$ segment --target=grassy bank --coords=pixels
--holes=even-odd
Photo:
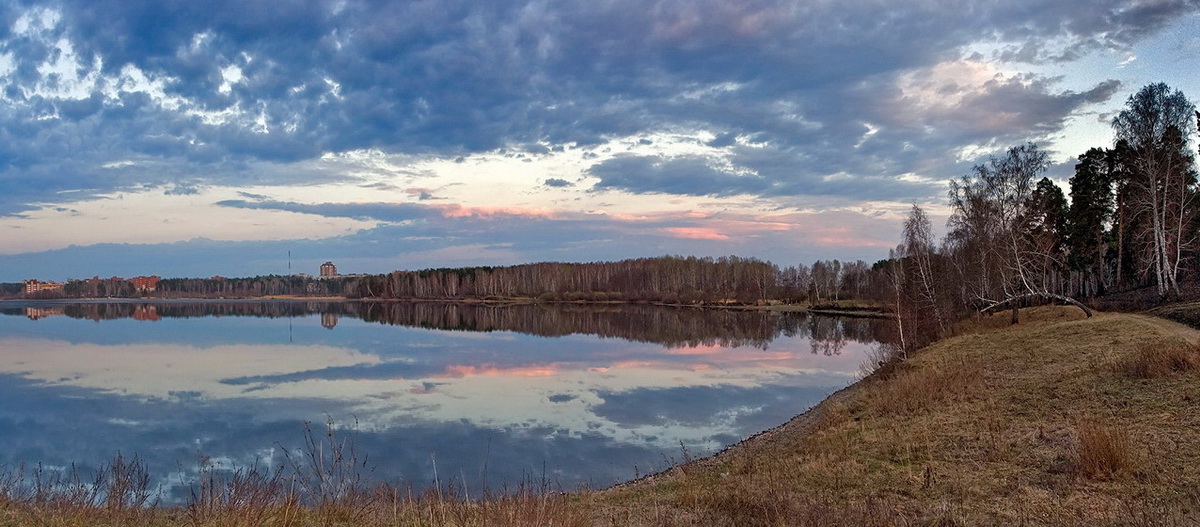
[[[1008,327],[1006,314],[974,322],[958,336],[924,349],[908,363],[882,371],[832,398],[801,418],[715,458],[683,467],[653,480],[598,494],[589,502],[632,525],[1190,525],[1200,523],[1200,405],[1200,354],[1193,345],[1197,332],[1165,320],[1128,314],[1100,314],[1089,320],[1074,308],[1045,308],[1029,311],[1020,326]]]
[[[295,485],[261,479],[223,483],[212,497],[191,507],[150,509],[0,497],[0,526],[35,525],[695,525],[1197,525],[1200,514],[1200,353],[1194,345],[1200,333],[1170,321],[1138,315],[1101,313],[1088,320],[1075,308],[1048,307],[1026,311],[1019,326],[1009,327],[1007,314],[972,322],[955,336],[923,350],[903,364],[886,368],[835,395],[805,415],[712,458],[692,462],[664,474],[605,491],[559,495],[530,491],[468,503],[452,495],[432,493],[417,496],[390,488],[361,488],[350,494],[308,495],[297,494]]]

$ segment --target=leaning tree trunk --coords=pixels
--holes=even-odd
[[[1085,314],[1089,318],[1093,316],[1093,311],[1085,305],[1075,299],[1062,295],[1052,293],[1040,292],[1031,292],[1012,296],[1004,300],[992,304],[978,311],[982,314],[1004,306],[1011,306],[1014,325],[1018,320],[1018,308],[1019,302],[1029,298],[1040,298],[1059,301],[1080,308]]]

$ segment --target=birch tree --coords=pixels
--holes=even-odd
[[[913,264],[913,279],[916,283],[919,307],[932,317],[933,326],[938,335],[945,331],[948,322],[942,307],[942,298],[934,265],[935,249],[931,223],[923,210],[918,205],[913,204],[908,218],[903,225],[904,245],[904,252]]]
[[[1112,121],[1118,141],[1124,141],[1130,149],[1131,191],[1131,213],[1142,219],[1145,226],[1137,236],[1148,256],[1143,271],[1151,274],[1160,296],[1179,295],[1178,276],[1186,253],[1192,250],[1196,242],[1192,224],[1196,214],[1196,174],[1193,167],[1193,159],[1184,130],[1191,130],[1195,108],[1179,90],[1171,90],[1164,82],[1146,86],[1128,99],[1126,106]]]
[[[968,274],[962,282],[972,285],[973,302],[983,312],[1007,306],[1012,308],[1013,323],[1017,323],[1020,303],[1031,299],[1056,300],[1079,306],[1089,317],[1092,311],[1076,300],[1051,289],[1047,276],[1053,272],[1048,266],[1061,265],[1055,257],[1052,237],[1037,235],[1048,228],[1046,214],[1039,210],[1035,181],[1046,169],[1049,163],[1047,154],[1031,143],[1009,149],[1006,156],[1001,158],[991,157],[988,163],[974,166],[973,174],[951,183],[951,201],[953,212],[949,224],[951,230],[948,240],[957,251],[971,255],[959,269]]]

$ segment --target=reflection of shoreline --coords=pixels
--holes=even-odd
[[[257,301],[173,301],[90,301],[86,303],[26,303],[22,309],[7,309],[0,302],[0,313],[7,315],[26,315],[26,311],[101,321],[109,319],[131,318],[144,321],[173,318],[232,317],[299,318],[318,315],[324,328],[335,329],[341,317],[357,318],[363,321],[404,327],[474,332],[505,331],[540,336],[593,335],[639,342],[649,342],[672,348],[705,346],[752,347],[765,349],[781,335],[811,334],[818,340],[871,340],[881,321],[866,318],[840,319],[830,328],[831,319],[811,316],[807,313],[772,310],[697,309],[643,304],[509,304],[418,303],[350,301],[261,300]]]
[[[553,303],[487,304],[452,302],[415,302],[305,301],[288,299],[248,301],[96,301],[85,302],[49,301],[11,303],[0,301],[0,314],[21,315],[37,318],[54,315],[97,321],[130,318],[141,321],[181,318],[222,317],[301,318],[319,315],[321,326],[334,330],[342,317],[389,325],[456,331],[479,332],[508,331],[545,337],[559,337],[578,334],[653,343],[673,348],[715,345],[765,349],[780,335],[809,334],[814,340],[814,353],[834,354],[844,340],[871,341],[889,321],[875,317],[833,318],[784,309],[716,309],[620,303],[598,304]],[[24,306],[10,309],[7,305]]]
[[[793,313],[808,313],[835,316],[874,318],[889,318],[894,315],[870,305],[859,308],[829,309],[799,304],[751,304],[721,303],[687,304],[650,301],[602,300],[542,300],[525,297],[513,298],[352,298],[341,296],[316,296],[268,295],[253,297],[147,297],[125,298],[62,298],[44,299],[0,298],[0,310],[7,304],[18,305],[113,304],[143,303],[152,304],[226,303],[294,302],[299,303],[392,303],[411,304],[420,303],[474,305],[499,307],[519,305],[612,307],[617,306],[649,306],[706,310],[754,311]]]
[[[65,315],[63,308],[49,308],[27,307],[24,310],[24,315],[31,320],[36,320],[47,317]]]
[[[837,317],[854,318],[895,319],[895,314],[881,311],[871,310],[846,310],[809,308],[807,312],[816,315]]]

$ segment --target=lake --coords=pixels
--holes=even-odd
[[[765,312],[637,306],[513,305],[278,301],[112,302],[0,301],[0,465],[10,471],[39,464],[46,470],[92,470],[118,453],[143,460],[167,501],[184,499],[200,471],[275,466],[300,458],[307,421],[319,440],[332,420],[340,440],[351,441],[370,478],[423,489],[434,483],[499,490],[531,482],[557,490],[603,487],[667,468],[687,457],[703,456],[786,421],[859,378],[884,321]]]

